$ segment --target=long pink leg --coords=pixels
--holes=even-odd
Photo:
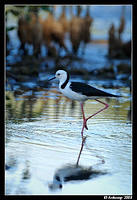
[[[83,123],[84,127],[88,130],[88,128],[86,124],[86,120],[83,107],[83,103],[81,103],[81,107],[83,118]]]
[[[76,166],[78,166],[79,160],[83,149],[86,138],[87,137],[83,137],[83,134],[84,128],[88,129],[86,124],[86,120],[83,107],[83,103],[81,103],[81,107],[83,119],[83,126],[81,131],[82,141],[80,150],[76,164]]]
[[[81,132],[82,140],[83,138],[83,134],[84,128],[88,129],[86,124],[86,120],[83,107],[83,103],[79,104],[81,105],[82,114],[83,118],[83,126]]]
[[[105,105],[105,107],[101,109],[92,115],[87,118],[85,116],[83,107],[83,103],[81,103],[81,107],[83,118],[83,125],[81,133],[82,138],[83,140],[83,134],[84,128],[88,129],[87,124],[87,120],[101,112],[109,107],[109,105],[97,99],[94,99],[100,103],[103,103],[101,104]]]
[[[85,118],[84,110],[83,107],[83,103],[81,103],[81,107],[83,118],[83,125],[81,133],[82,138],[82,142],[80,151],[78,157],[76,165],[78,166],[79,160],[83,149],[86,138],[87,137],[83,137],[83,134],[84,128],[88,129],[87,124],[87,120],[101,112],[109,107],[109,105],[97,99],[94,99],[100,103],[103,103],[101,104],[105,105],[105,107],[101,109],[92,115],[87,118]]]
[[[101,103],[105,105],[105,107],[101,109],[92,115],[90,117],[86,118],[86,121],[92,117],[96,115],[109,107],[109,105],[97,99],[94,100],[99,101],[97,102]]]

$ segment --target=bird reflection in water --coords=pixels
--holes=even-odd
[[[56,171],[53,177],[53,182],[48,185],[49,189],[52,190],[62,189],[64,183],[71,181],[85,181],[94,178],[98,176],[108,174],[106,173],[108,172],[95,169],[96,166],[104,163],[102,163],[102,162],[90,167],[79,166],[70,164],[64,166]]]

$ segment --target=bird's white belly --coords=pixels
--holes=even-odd
[[[64,87],[66,88],[64,89],[59,88],[61,93],[63,93],[63,95],[73,100],[82,101],[84,101],[88,99],[87,96],[83,95],[79,93],[77,93],[73,91],[68,87]]]

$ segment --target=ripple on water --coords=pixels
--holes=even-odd
[[[25,118],[16,121],[16,123],[12,120],[6,124],[6,157],[7,162],[13,158],[16,160],[16,167],[14,173],[9,171],[6,176],[7,185],[9,184],[7,191],[9,194],[23,191],[28,193],[32,190],[34,195],[34,186],[31,181],[35,180],[36,185],[41,185],[45,190],[45,194],[53,194],[48,191],[48,184],[47,182],[52,180],[55,170],[67,163],[75,164],[76,163],[81,143],[81,138],[82,118],[79,103],[76,103],[73,111],[71,108],[70,103],[65,107],[62,103],[57,111],[55,104],[55,102],[51,100],[50,106],[45,105],[44,110],[39,117]],[[103,190],[104,194],[109,194],[113,193],[118,194],[124,193],[131,194],[131,174],[132,164],[131,166],[132,158],[132,125],[127,119],[128,108],[130,104],[127,98],[126,101],[113,101],[109,102],[110,108],[91,119],[87,123],[89,129],[84,131],[84,136],[87,136],[86,141],[80,160],[80,165],[90,166],[100,162],[103,158],[106,163],[99,167],[104,170],[105,169],[110,173],[109,177],[105,176],[104,178],[98,178],[98,183]],[[85,103],[85,113],[87,117],[101,108],[100,104],[88,101]],[[75,192],[75,185],[81,192],[81,188],[85,184],[80,182],[75,184],[66,184],[65,188],[71,193]],[[29,186],[25,181],[24,186],[28,189],[23,189],[21,185],[23,180],[22,176],[25,170],[31,174]],[[91,192],[91,185],[96,186],[96,179],[88,182],[86,192],[94,194],[94,191]],[[15,180],[16,183],[20,183],[20,188],[18,184],[14,185],[15,190],[12,190],[12,186],[10,183],[10,177]],[[40,188],[37,194],[42,194],[44,191]],[[59,192],[62,195],[65,189]],[[98,193],[102,191],[98,188]],[[69,186],[71,186],[71,191],[69,190]],[[113,188],[111,186],[113,181]],[[104,189],[104,183],[106,187]]]

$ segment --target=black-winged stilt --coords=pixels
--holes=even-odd
[[[58,70],[53,78],[49,79],[49,81],[57,78],[59,81],[59,88],[60,92],[64,94],[64,96],[65,96],[73,100],[76,100],[80,102],[83,119],[83,126],[81,131],[82,141],[80,152],[78,157],[77,164],[78,166],[78,164],[83,147],[86,137],[83,137],[83,134],[84,128],[88,129],[87,125],[87,121],[92,117],[96,115],[109,107],[109,105],[108,104],[101,101],[97,98],[112,97],[119,97],[119,96],[111,94],[95,88],[91,86],[84,83],[78,82],[72,82],[70,81],[70,77],[68,72],[64,70]],[[94,99],[98,102],[104,105],[104,107],[95,113],[90,116],[86,118],[84,113],[83,104],[87,99]]]
[[[119,96],[111,94],[95,88],[91,86],[84,83],[78,82],[73,82],[69,81],[69,73],[66,71],[62,70],[58,70],[53,78],[49,79],[49,81],[52,80],[56,78],[59,80],[59,89],[62,94],[67,97],[73,100],[76,100],[80,102],[83,118],[83,125],[81,133],[82,139],[83,137],[83,132],[84,128],[88,129],[87,124],[88,119],[89,119],[94,116],[101,112],[109,107],[109,105],[99,100],[98,98],[107,97],[119,97]],[[90,116],[86,118],[84,112],[83,105],[84,101],[88,100],[89,99],[94,99],[98,102],[106,106]]]

